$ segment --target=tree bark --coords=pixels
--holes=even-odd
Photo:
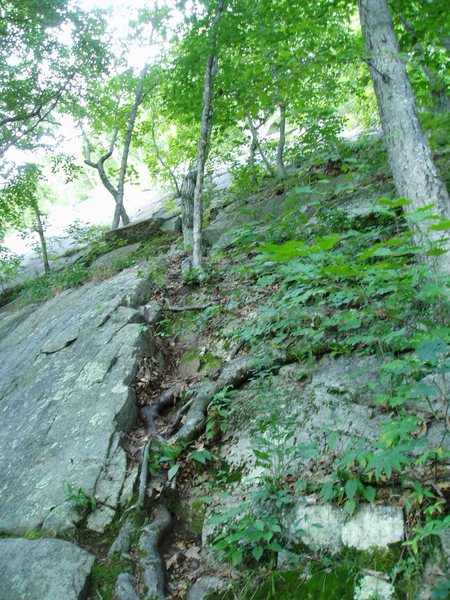
[[[161,154],[156,140],[155,129],[155,122],[156,121],[152,120],[152,124],[151,131],[152,139],[155,150],[156,156],[161,165],[169,174],[174,184],[177,196],[180,196],[181,191],[177,180],[175,175],[173,171],[163,158]]]
[[[47,245],[44,232],[44,229],[41,217],[41,213],[38,204],[37,200],[33,199],[32,202],[32,207],[35,214],[36,228],[40,241],[41,252],[45,274],[48,275],[50,272],[50,267],[49,263]]]
[[[398,195],[411,201],[407,211],[414,211],[432,203],[442,216],[448,218],[450,211],[450,199],[444,183],[433,161],[432,154],[419,121],[415,99],[406,71],[399,54],[399,47],[388,6],[387,0],[359,0],[359,10],[365,49],[377,99],[390,165]],[[431,238],[427,227],[423,222],[417,225],[417,235],[418,241]]]
[[[194,204],[194,197],[197,175],[197,169],[195,165],[191,165],[181,184],[180,193],[182,208],[182,227],[183,233],[184,249],[189,252],[192,252],[193,248],[193,226]]]
[[[131,109],[126,130],[124,144],[119,172],[116,199],[116,206],[112,225],[112,229],[118,229],[123,206],[125,180],[132,137],[138,110],[142,102],[145,79],[148,71],[148,64],[146,64],[141,72],[135,95],[134,103]]]
[[[224,10],[225,0],[219,0],[219,2],[211,29],[213,38],[211,50],[208,56],[205,73],[203,100],[203,106],[200,135],[197,154],[197,174],[194,195],[193,236],[193,249],[192,262],[194,268],[201,268],[202,264],[202,231],[203,209],[203,193],[204,173],[208,146],[212,129],[212,92],[214,79],[218,64],[218,59],[216,55],[217,37],[217,27]]]
[[[256,128],[252,120],[251,116],[249,112],[247,112],[246,115],[252,137],[252,141],[254,145],[258,150],[261,157],[264,163],[270,174],[274,177],[276,177],[276,173],[274,169],[267,158],[262,148],[258,137],[258,133]]]
[[[107,190],[113,197],[117,208],[117,198],[118,192],[117,188],[113,185],[108,176],[105,169],[105,162],[112,156],[117,139],[118,133],[118,128],[117,125],[114,129],[110,144],[109,150],[102,156],[101,156],[97,162],[93,162],[91,158],[91,148],[89,139],[83,130],[83,133],[85,152],[86,157],[84,163],[97,170],[102,183]],[[120,211],[120,215],[123,225],[127,225],[130,221],[122,202],[122,205]]]
[[[277,149],[277,170],[279,177],[283,178],[286,177],[286,172],[284,164],[284,150],[286,142],[286,106],[282,101],[279,106],[280,110],[280,116],[279,137]]]

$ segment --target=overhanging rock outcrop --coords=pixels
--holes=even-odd
[[[131,427],[136,415],[135,394],[131,386],[141,351],[152,351],[152,339],[137,308],[147,301],[151,288],[149,280],[138,277],[138,268],[132,268],[100,283],[91,283],[75,290],[65,291],[42,305],[24,308],[18,313],[0,313],[0,532],[20,534],[40,528],[56,532],[70,529],[80,517],[72,503],[67,500],[68,484],[96,497],[98,507],[87,524],[93,529],[102,530],[113,518],[127,473],[126,456],[121,444],[121,435]]]

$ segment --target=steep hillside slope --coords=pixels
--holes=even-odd
[[[439,254],[439,248],[414,243],[409,228],[416,218],[445,233],[449,225],[425,210],[405,220],[386,169],[384,151],[379,141],[342,146],[335,158],[310,158],[284,180],[264,179],[256,185],[245,178],[212,197],[206,231],[209,259],[205,273],[189,269],[180,238],[166,237],[147,242],[130,227],[113,235],[126,245],[105,254],[94,265],[86,264],[77,285],[38,305],[20,306],[20,299],[0,311],[1,511],[0,598],[116,598],[120,600],[231,598],[248,599],[445,598],[449,583],[445,571],[449,556],[448,523],[448,393],[449,375],[448,283],[419,257]],[[53,551],[61,556],[60,564],[50,566],[44,559]],[[445,165],[448,156],[443,152],[438,158]]]

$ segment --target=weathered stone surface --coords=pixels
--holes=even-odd
[[[336,359],[324,357],[312,372],[309,367],[301,364],[282,367],[279,375],[271,379],[251,382],[234,394],[229,418],[231,435],[221,452],[232,468],[243,468],[242,484],[253,485],[262,472],[255,465],[255,456],[252,449],[258,428],[254,417],[258,414],[258,421],[269,422],[274,412],[291,417],[289,427],[278,418],[277,435],[283,435],[284,428],[295,434],[286,441],[287,446],[317,445],[317,455],[324,456],[327,452],[328,439],[332,431],[339,434],[339,441],[332,450],[339,454],[351,444],[366,444],[377,440],[380,426],[387,421],[388,416],[375,412],[370,406],[374,393],[370,386],[377,380],[378,364],[374,357],[347,358],[343,357]],[[302,458],[300,450],[295,457],[290,456],[290,464],[295,463],[295,471],[300,474],[303,467],[308,465],[310,458],[309,453]],[[273,433],[268,427],[267,434],[269,438]]]
[[[404,521],[401,509],[395,507],[364,505],[357,512],[354,517],[345,524],[342,530],[342,541],[345,546],[353,547],[360,550],[364,550],[375,547],[385,547],[392,543],[402,541],[404,537]]]
[[[118,578],[116,584],[115,589],[115,593],[117,600],[139,600],[139,597],[134,589],[131,575],[128,573],[121,573]]]
[[[117,248],[101,256],[94,261],[91,266],[92,269],[96,270],[104,268],[113,268],[123,263],[138,250],[141,244],[139,243],[131,244]]]
[[[222,590],[225,586],[224,582],[220,578],[216,577],[202,577],[196,581],[189,591],[186,600],[205,600],[209,594],[213,592]]]
[[[328,504],[314,504],[308,503],[308,499],[300,498],[293,508],[285,513],[283,521],[287,538],[295,544],[302,542],[314,550],[326,550],[332,553],[339,553],[344,546],[364,550],[379,548],[387,548],[390,544],[399,542],[404,539],[404,523],[402,511],[394,507],[382,506],[362,505],[353,516],[349,516],[344,510]]]
[[[87,589],[87,579],[90,573],[94,560],[94,556],[82,549],[66,541],[51,539],[30,540],[17,538],[0,539],[0,600],[81,600],[86,597]]]
[[[137,276],[137,269],[130,269],[106,281],[63,292],[44,304],[33,308],[26,307],[16,314],[0,315],[0,461],[2,510],[0,516],[0,531],[20,533],[41,527],[57,531],[70,528],[80,516],[66,499],[68,484],[97,497],[99,512],[91,515],[91,525],[97,529],[103,529],[114,513],[126,473],[125,458],[119,435],[130,427],[135,417],[135,394],[131,386],[137,366],[138,356],[143,349],[151,350],[151,339],[146,327],[137,322],[141,317],[133,308],[148,301],[151,283]]]
[[[162,231],[168,231],[176,233],[180,233],[181,229],[178,222],[179,217],[176,216],[163,210],[157,212],[147,219],[139,221],[118,229],[109,231],[105,235],[105,240],[125,240],[128,244],[132,244],[150,239]]]
[[[379,577],[372,575],[367,575],[362,578],[355,590],[354,600],[393,600],[397,597],[395,593],[395,587],[389,582],[382,578],[381,572]]]
[[[276,197],[257,201],[244,207],[238,206],[234,203],[220,210],[218,215],[204,230],[204,239],[206,243],[217,248],[223,249],[232,245],[236,238],[235,233],[231,229],[235,227],[242,226],[254,222],[263,222],[275,218],[281,214],[289,207],[289,200],[284,196],[274,196]]]
[[[366,448],[379,439],[380,428],[390,417],[373,406],[374,384],[378,379],[379,364],[376,357],[323,357],[313,369],[311,365],[293,364],[282,367],[277,375],[249,382],[239,390],[230,393],[231,400],[227,438],[222,445],[222,455],[231,469],[237,469],[241,479],[229,486],[229,496],[237,506],[244,497],[248,499],[269,471],[256,462],[255,449],[265,451],[272,460],[271,471],[281,477],[291,474],[301,480],[313,482],[325,480],[333,460],[350,448]],[[402,511],[394,507],[362,505],[351,518],[344,509],[318,503],[317,499],[313,496],[309,498],[299,497],[292,508],[280,514],[286,538],[294,545],[304,543],[314,549],[338,553],[345,545],[361,550],[376,547],[384,547],[404,539],[404,525]],[[206,519],[203,538],[205,544],[210,543],[215,531]],[[329,446],[332,432],[338,435],[331,451]],[[261,439],[267,439],[267,447],[261,447]]]
[[[302,499],[284,518],[285,531],[288,538],[296,543],[301,542],[308,546],[314,550],[327,550],[333,553],[339,552],[342,548],[342,530],[346,519],[343,511],[329,505],[308,505]]]

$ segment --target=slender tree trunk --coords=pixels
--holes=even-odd
[[[195,165],[191,165],[183,180],[180,190],[180,195],[182,206],[182,224],[184,248],[187,252],[192,252],[193,248],[193,225],[194,203],[194,197],[197,175],[197,169]]]
[[[212,129],[212,94],[214,79],[218,64],[218,59],[216,55],[217,37],[217,27],[224,10],[225,4],[225,0],[219,0],[219,2],[211,29],[213,37],[212,46],[206,65],[203,98],[203,106],[200,135],[197,156],[197,174],[194,195],[193,236],[193,253],[192,263],[194,268],[201,268],[202,264],[202,231],[203,209],[203,193],[204,173],[208,147]]]
[[[97,162],[93,162],[91,158],[91,148],[89,140],[84,131],[83,132],[84,145],[86,158],[84,163],[97,170],[102,183],[109,193],[112,195],[117,207],[117,200],[118,192],[117,188],[113,185],[108,176],[105,169],[105,163],[113,154],[118,134],[118,129],[117,125],[114,129],[110,144],[109,150],[102,156],[101,156]],[[120,217],[122,220],[123,225],[128,225],[130,221],[122,202],[120,209]]]
[[[126,130],[124,144],[119,172],[116,199],[116,206],[112,225],[112,229],[117,229],[120,220],[123,207],[125,181],[129,154],[132,138],[134,128],[139,107],[142,104],[145,79],[148,71],[148,64],[146,64],[142,70],[140,76],[137,89],[136,90],[134,103],[131,109]]]
[[[276,173],[274,169],[267,158],[262,148],[258,137],[258,133],[256,128],[252,120],[251,116],[249,112],[247,112],[246,115],[252,137],[253,143],[258,150],[261,157],[264,163],[270,174],[274,177],[276,177]]]
[[[286,172],[284,164],[284,150],[286,142],[286,107],[283,102],[279,104],[280,112],[280,118],[279,135],[279,139],[277,149],[277,170],[279,177],[283,178],[286,177]]]
[[[450,211],[450,199],[444,183],[433,161],[432,154],[419,121],[414,95],[399,53],[399,46],[394,30],[392,20],[386,0],[359,0],[359,10],[364,43],[378,104],[390,165],[398,195],[410,199],[411,205],[406,209],[413,211],[433,203],[441,215],[448,218]],[[430,237],[426,225],[419,224],[417,228],[419,238]]]
[[[257,146],[254,138],[252,134],[250,145],[249,161],[249,165],[251,170],[252,178],[252,182],[255,186],[258,185],[258,180],[256,172],[255,153],[256,155]]]
[[[35,215],[36,229],[39,236],[40,242],[41,252],[45,274],[48,275],[50,271],[50,267],[49,263],[47,245],[45,237],[43,223],[42,224],[41,214],[37,200],[33,199],[32,202],[32,207]]]
[[[155,122],[153,119],[151,129],[152,139],[155,150],[156,156],[162,167],[167,171],[171,178],[174,184],[175,190],[178,197],[180,197],[181,193],[180,186],[179,188],[178,182],[173,171],[163,158],[161,154],[156,140],[155,129]]]

